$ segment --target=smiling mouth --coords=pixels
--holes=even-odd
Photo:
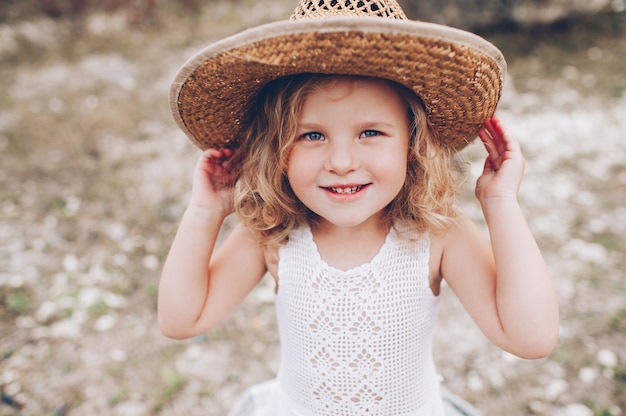
[[[325,189],[337,194],[351,194],[355,193],[359,191],[365,187],[365,185],[356,185],[358,186],[346,187],[326,187]]]

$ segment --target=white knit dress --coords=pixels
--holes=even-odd
[[[309,227],[291,232],[288,243],[280,248],[278,272],[279,289],[276,299],[276,311],[281,342],[281,364],[277,379],[252,388],[233,409],[230,415],[281,416],[338,416],[379,415],[444,416],[444,408],[437,375],[432,357],[432,340],[438,301],[429,287],[429,265],[430,241],[427,235],[400,238],[396,230],[391,230],[379,252],[369,263],[344,271],[332,267],[321,259]]]

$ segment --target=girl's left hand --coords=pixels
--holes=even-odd
[[[498,118],[494,116],[486,121],[478,134],[488,153],[482,174],[478,179],[475,192],[477,198],[483,203],[491,200],[502,199],[516,199],[524,171],[525,162],[518,142],[508,135],[502,127]]]

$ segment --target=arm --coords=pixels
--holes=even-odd
[[[243,226],[237,226],[215,254],[213,254],[218,233],[225,217],[232,212],[232,177],[228,163],[233,151],[227,150],[208,150],[200,158],[194,172],[191,200],[183,216],[162,271],[158,296],[158,317],[160,329],[168,337],[179,339],[188,338],[204,332],[221,322],[245,297],[263,276],[265,269],[262,250]]]
[[[442,261],[442,273],[477,324],[490,340],[505,350],[523,358],[537,358],[547,356],[553,349],[558,338],[559,316],[557,299],[547,267],[517,201],[517,193],[524,170],[524,161],[518,144],[504,133],[496,118],[486,122],[479,135],[489,153],[483,173],[477,183],[476,192],[488,225],[491,244],[487,243],[475,225],[465,217],[459,216],[457,227],[446,236]]]

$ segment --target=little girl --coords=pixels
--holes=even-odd
[[[432,336],[440,290],[445,279],[484,334],[503,350],[524,358],[546,357],[555,346],[559,323],[557,303],[550,276],[516,199],[525,164],[518,144],[506,134],[493,114],[500,95],[506,64],[497,48],[473,34],[446,27],[407,20],[395,1],[301,1],[290,21],[269,24],[232,36],[205,49],[185,64],[172,88],[172,108],[178,124],[203,152],[195,169],[191,197],[164,267],[159,289],[159,323],[164,335],[178,339],[193,337],[219,324],[269,271],[276,283],[276,311],[281,342],[281,365],[276,380],[252,388],[231,413],[239,415],[420,415],[477,414],[470,406],[440,387],[432,356]],[[489,153],[475,190],[488,226],[490,241],[453,205],[458,185],[457,152],[478,135]],[[224,218],[235,210],[241,222],[215,252],[215,244]]]

